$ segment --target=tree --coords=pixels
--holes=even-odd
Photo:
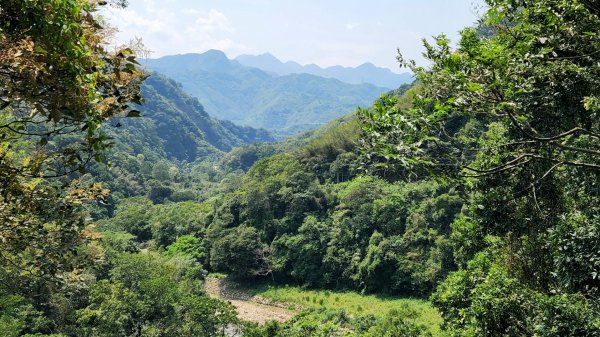
[[[97,222],[100,228],[105,231],[111,231],[115,232],[124,231],[135,235],[136,239],[141,242],[149,240],[152,237],[151,222],[152,217],[156,209],[150,200],[144,197],[134,197],[121,200],[115,211],[115,215],[113,218],[101,220]]]
[[[204,265],[206,258],[206,254],[203,240],[200,239],[192,235],[183,235],[178,238],[175,242],[168,246],[164,254],[166,256],[175,256],[182,255],[191,258],[200,263]]]
[[[231,230],[222,237],[214,241],[210,253],[210,265],[214,270],[228,272],[237,277],[243,277],[247,278],[266,273],[271,271],[265,266],[266,260],[263,254],[265,248],[261,242],[259,235],[256,229],[252,227],[240,226]]]
[[[134,51],[126,47],[111,53],[105,49],[108,30],[95,13],[103,1],[79,0],[68,1],[10,0],[0,3],[0,241],[0,287],[12,293],[21,293],[38,306],[47,306],[49,288],[54,284],[66,281],[63,274],[73,270],[81,260],[75,258],[78,248],[94,237],[94,232],[86,228],[86,215],[82,206],[86,202],[105,199],[107,192],[98,185],[87,186],[73,179],[72,173],[85,172],[85,165],[92,159],[101,160],[108,143],[99,126],[115,116],[135,116],[139,114],[129,103],[140,103],[139,87],[144,75],[136,67]]]
[[[600,23],[597,13],[597,6],[588,1],[490,1],[490,9],[483,18],[481,26],[463,30],[458,48],[453,51],[446,36],[437,37],[434,44],[425,43],[425,55],[433,64],[427,68],[419,67],[399,56],[399,61],[416,73],[419,83],[419,89],[411,108],[401,109],[393,98],[383,97],[376,105],[374,111],[360,110],[363,121],[363,130],[366,135],[383,134],[378,141],[370,137],[366,148],[387,159],[394,159],[404,168],[420,173],[424,170],[446,174],[477,176],[506,172],[514,172],[536,165],[540,167],[528,181],[532,187],[552,172],[561,168],[600,170],[600,71],[598,67],[600,39],[597,28]],[[479,134],[489,129],[496,124],[496,131],[485,144],[474,142],[467,132]],[[486,155],[494,160],[472,162],[479,155]],[[482,34],[483,28],[491,30],[491,34]]]
[[[364,157],[394,166],[406,178],[421,178],[434,174],[439,180],[465,188],[467,204],[459,218],[452,225],[451,243],[461,270],[450,274],[433,296],[434,303],[441,311],[451,335],[478,335],[598,336],[599,255],[596,234],[599,228],[600,164],[600,66],[599,7],[594,1],[540,0],[488,0],[489,7],[478,27],[463,29],[457,49],[452,49],[447,37],[439,36],[433,44],[425,43],[425,54],[432,64],[425,68],[399,57],[400,62],[414,70],[418,79],[411,105],[403,105],[395,98],[383,97],[373,111],[361,110]]]
[[[322,285],[322,262],[328,239],[328,229],[326,224],[317,220],[314,216],[307,216],[298,230],[297,234],[292,236],[283,235],[274,240],[271,246],[273,266],[274,271],[284,275],[288,274],[293,278],[306,284],[312,286],[318,286]]]
[[[373,111],[360,110],[366,143],[363,147],[367,157],[391,161],[408,178],[435,175],[442,181],[458,184],[467,191],[468,204],[463,213],[452,225],[452,241],[461,270],[450,275],[433,296],[435,305],[440,308],[451,335],[482,335],[594,336],[598,334],[597,293],[600,255],[595,247],[600,211],[598,182],[600,178],[600,120],[599,116],[600,76],[600,44],[598,6],[592,1],[542,0],[488,0],[489,8],[479,26],[463,30],[457,48],[453,51],[447,38],[439,36],[433,44],[425,43],[426,55],[432,64],[427,68],[419,67],[399,56],[399,60],[417,74],[419,83],[411,106],[402,106],[394,98],[384,97]],[[384,135],[374,142],[374,134]]]
[[[100,151],[108,145],[104,136],[100,133],[99,126],[114,116],[136,116],[140,113],[131,108],[130,102],[141,103],[139,88],[144,76],[138,69],[133,50],[125,48],[109,53],[105,48],[108,31],[95,14],[100,2],[87,0],[67,1],[12,1],[3,2],[0,12],[0,70],[2,122],[0,126],[3,143],[12,140],[28,140],[36,151],[27,165],[18,166],[10,162],[3,162],[3,171],[12,171],[22,177],[63,175],[75,170],[81,170],[94,155],[101,159]],[[74,135],[76,142],[66,141],[64,135]]]
[[[237,322],[232,305],[207,297],[198,285],[199,281],[196,277],[198,266],[194,263],[185,259],[167,259],[157,255],[147,254],[121,254],[115,262],[115,267],[111,272],[111,280],[103,280],[95,284],[91,290],[89,305],[75,313],[80,327],[78,335],[91,337],[110,336],[222,336],[222,331],[229,325]]]

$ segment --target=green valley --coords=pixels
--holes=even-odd
[[[199,99],[202,104],[216,117],[229,120],[239,124],[266,129],[273,132],[281,138],[324,125],[331,120],[353,110],[358,106],[367,106],[381,94],[389,90],[369,84],[347,84],[335,79],[321,77],[304,73],[280,76],[255,68],[243,66],[234,60],[230,60],[220,51],[213,50],[200,54],[194,54],[167,56],[162,58],[145,60],[145,64],[151,69],[162,73],[182,83],[183,89]]]
[[[124,10],[129,24],[162,34],[202,34],[244,51],[244,47],[215,37],[218,30],[242,38],[223,12],[183,8],[175,21],[161,2],[143,2],[166,21],[144,19],[135,9],[141,4],[126,1],[62,0],[0,1],[0,336],[13,337],[487,337],[600,337],[600,48],[600,8],[589,0],[487,0],[477,23],[463,28],[454,43],[443,34],[423,43],[425,67],[398,54],[397,61],[412,72],[416,81],[389,89],[363,83],[364,71],[383,82],[399,79],[388,70],[375,67],[318,67],[331,74],[340,68],[360,85],[295,71],[303,66],[247,56],[238,58],[248,64],[259,64],[279,74],[242,65],[219,51],[168,56],[142,61],[146,48],[137,40],[112,49],[111,29],[102,16]],[[346,39],[386,29],[382,21],[367,25],[349,22],[339,26]],[[178,20],[194,22],[187,30],[172,29]],[[244,18],[258,4],[239,3]],[[183,3],[169,1],[168,6],[184,8]],[[358,4],[349,1],[340,13]]]

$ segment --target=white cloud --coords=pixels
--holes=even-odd
[[[152,19],[144,18],[134,11],[130,10],[122,10],[114,13],[115,16],[111,19],[119,22],[118,26],[120,30],[125,31],[129,29],[134,29],[138,30],[155,32],[158,31],[164,31],[168,28],[168,23],[166,20],[157,18]]]
[[[359,26],[359,24],[347,23],[345,26],[346,29],[349,30],[353,30]]]
[[[222,32],[233,33],[234,30],[226,16],[222,13],[212,8],[208,13],[203,13],[197,18],[195,22],[200,30],[207,33]]]
[[[181,12],[182,14],[196,16],[201,14],[202,12],[198,10],[191,8],[185,8],[181,10]]]
[[[218,49],[234,55],[250,51],[246,46],[235,41],[235,29],[225,14],[215,8],[207,11],[201,11],[189,8],[172,9],[172,0],[167,1],[145,0],[135,8],[131,7],[124,9],[111,9],[102,13],[112,25],[119,28],[116,42],[125,42],[135,37],[141,37],[147,48],[153,52],[151,57],[158,57],[173,54],[195,52],[203,52],[209,49]]]

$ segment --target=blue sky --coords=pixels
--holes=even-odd
[[[421,39],[444,33],[455,41],[461,28],[474,24],[482,10],[483,0],[258,0],[130,0],[128,9],[120,10],[111,8],[103,14],[111,24],[120,30],[116,39],[126,41],[133,37],[142,37],[147,48],[153,51],[152,57],[174,54],[201,52],[211,49],[221,49],[231,58],[241,54],[260,54],[268,52],[283,61],[293,60],[303,64],[313,63],[323,66],[341,65],[346,66],[356,66],[368,62],[400,72],[395,59],[397,47],[407,57],[423,63]]]

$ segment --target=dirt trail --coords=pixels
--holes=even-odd
[[[209,277],[205,281],[204,288],[208,295],[214,298],[218,298],[229,302],[235,306],[238,316],[241,320],[255,322],[261,324],[271,320],[275,320],[280,322],[284,322],[292,318],[295,314],[295,312],[280,306],[266,299],[256,296],[252,296],[238,289],[230,282],[225,279]]]

